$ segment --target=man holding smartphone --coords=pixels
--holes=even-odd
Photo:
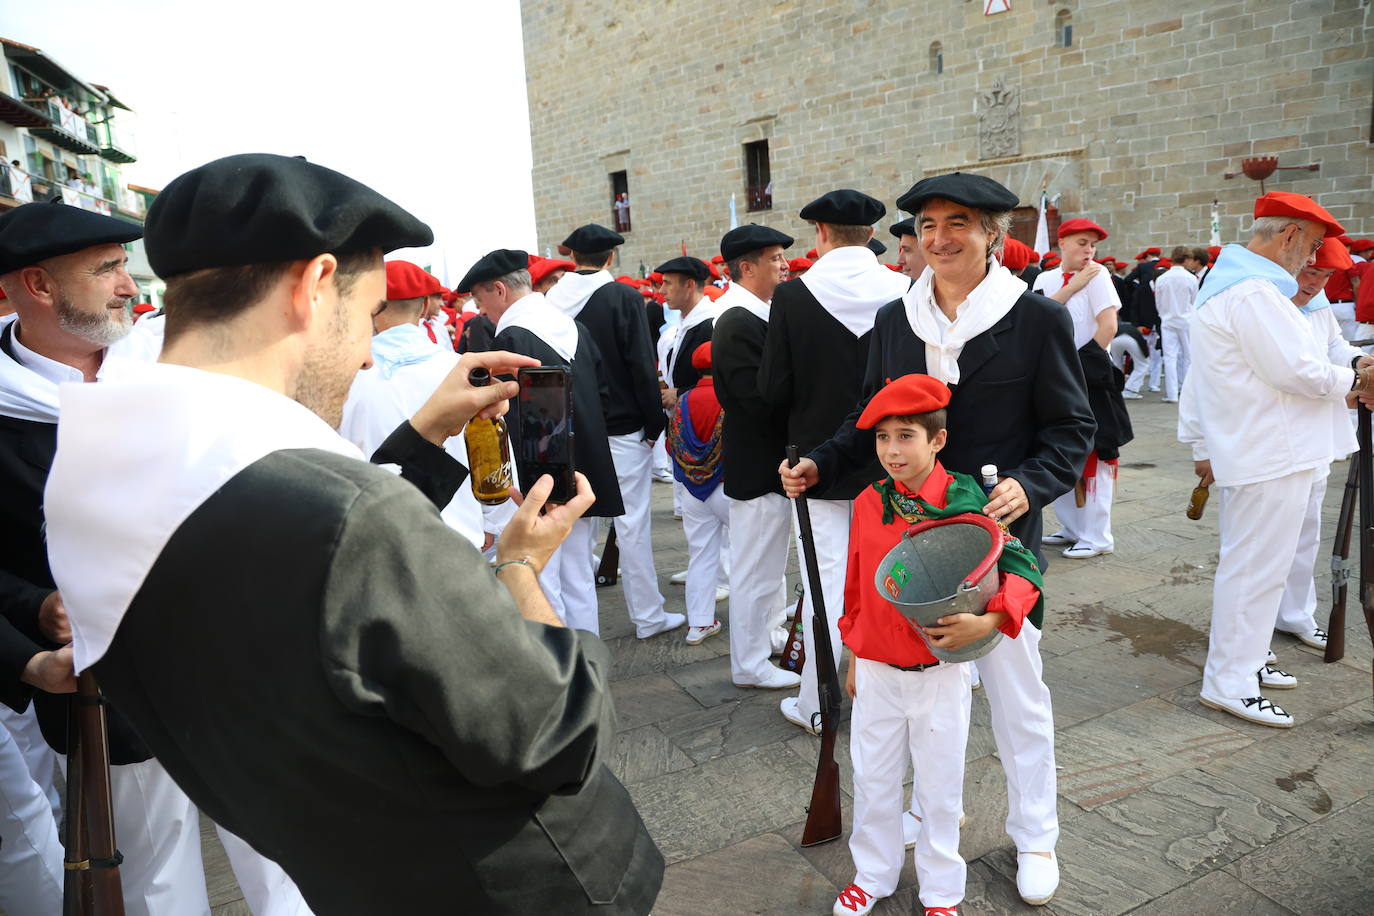
[[[59,446],[45,495],[51,566],[73,624],[75,668],[91,667],[156,756],[199,808],[285,868],[316,913],[644,914],[652,908],[664,866],[627,793],[603,762],[615,732],[608,649],[591,635],[564,627],[539,588],[538,573],[594,498],[585,477],[566,506],[546,505],[552,482],[536,480],[503,535],[494,572],[473,545],[443,523],[435,507],[448,501],[467,473],[440,446],[475,415],[498,416],[516,385],[470,386],[469,371],[511,372],[535,360],[508,353],[467,354],[439,390],[389,439],[449,477],[430,495],[369,462],[335,431],[353,375],[370,364],[371,319],[386,295],[382,252],[431,243],[429,227],[359,182],[301,159],[255,153],[216,160],[172,181],[149,210],[145,237],[150,263],[166,281],[166,344],[159,364],[127,363],[95,384],[63,386]]]

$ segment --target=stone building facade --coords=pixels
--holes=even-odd
[[[539,252],[553,250],[571,227],[591,221],[612,225],[616,194],[627,194],[630,225],[620,269],[631,273],[681,252],[710,256],[729,224],[732,193],[740,222],[762,222],[799,237],[794,256],[813,243],[799,208],[832,187],[854,187],[885,200],[895,221],[895,198],[921,177],[957,170],[984,172],[1011,187],[1031,209],[1045,188],[1063,217],[1091,216],[1113,234],[1103,250],[1125,260],[1145,246],[1207,243],[1213,200],[1218,202],[1222,241],[1234,241],[1244,231],[1259,184],[1241,173],[1246,157],[1277,157],[1278,167],[1264,187],[1313,195],[1356,235],[1374,235],[1374,17],[1369,0],[1235,0],[1190,5],[1160,0],[1010,0],[1010,10],[987,16],[984,7],[1006,0],[757,0],[661,0],[653,4],[605,0],[522,0]],[[1030,241],[1034,229],[1030,209],[1019,214],[1016,234]]]

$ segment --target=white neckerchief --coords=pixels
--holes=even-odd
[[[908,278],[881,265],[872,251],[864,246],[845,246],[828,251],[799,279],[823,307],[853,334],[859,337],[871,330],[877,310],[883,305],[901,297],[907,290]]]
[[[0,324],[0,331],[9,333],[9,347],[14,356],[0,348],[0,415],[22,420],[56,424],[59,414],[59,383],[84,381],[84,376],[80,371],[38,354],[23,345],[18,338],[19,322],[11,321],[8,325]],[[98,376],[103,376],[107,360],[102,363]]]
[[[362,453],[306,407],[258,384],[230,376],[176,365],[132,361],[115,356],[105,362],[117,365],[100,384],[63,384],[60,389],[61,405],[57,449],[44,494],[48,558],[72,625],[76,671],[83,670],[104,656],[128,607],[167,543],[184,521],[226,482],[264,456],[283,449],[315,448],[362,459]]]
[[[513,303],[501,317],[496,326],[496,336],[509,327],[520,327],[528,330],[553,349],[564,359],[570,362],[574,359],[578,341],[577,325],[572,318],[549,305],[542,293],[532,292]]]
[[[988,271],[984,279],[957,308],[954,322],[949,322],[934,299],[933,284],[934,271],[929,265],[902,298],[907,319],[914,333],[924,342],[926,349],[926,373],[949,385],[957,384],[960,378],[958,360],[966,343],[995,325],[1013,306],[1027,288],[1026,283],[999,264],[989,260]]]
[[[770,303],[762,300],[738,283],[732,283],[723,295],[716,300],[718,314],[722,314],[731,308],[736,307],[744,308],[765,322],[769,321],[770,311]]]
[[[609,283],[615,282],[608,270],[603,269],[590,274],[584,274],[573,271],[566,272],[545,295],[548,303],[571,318],[576,318],[590,297],[596,290]]]
[[[666,375],[666,379],[671,383],[675,366],[680,354],[682,340],[690,329],[708,320],[712,320],[720,314],[721,310],[716,303],[707,297],[703,296],[678,326],[668,357],[668,367]]]
[[[418,325],[406,323],[392,327],[373,336],[371,346],[374,363],[383,379],[390,379],[398,368],[427,360],[447,350],[432,340]]]

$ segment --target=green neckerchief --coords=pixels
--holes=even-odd
[[[946,491],[946,505],[941,509],[917,497],[902,493],[890,476],[871,485],[883,501],[883,525],[891,524],[898,517],[909,523],[940,519],[964,513],[981,514],[988,498],[982,488],[972,476],[950,471],[951,481]],[[1039,629],[1043,629],[1043,579],[1034,555],[999,522],[1006,537],[998,563],[999,571],[1017,575],[1032,583],[1042,593],[1026,618]]]

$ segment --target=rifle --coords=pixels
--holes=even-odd
[[[613,523],[604,546],[600,562],[596,572],[596,587],[611,586],[616,584],[618,580],[619,556],[618,541]]]
[[[65,844],[63,916],[125,916],[119,868],[122,856],[116,849],[112,810],[108,746],[104,699],[90,669],[78,676],[76,693],[71,700],[68,716],[68,759]]]
[[[804,493],[795,497],[802,548],[813,611],[810,624],[815,654],[811,666],[816,675],[820,710],[812,717],[820,720],[821,746],[816,775],[801,842],[801,846],[811,846],[839,838],[843,832],[840,793],[840,770],[834,753],[841,705],[840,687],[827,619],[807,500]],[[795,467],[799,461],[798,448],[790,444],[786,450],[789,467]]]
[[[1360,479],[1359,495],[1360,501],[1361,552],[1360,565],[1360,597],[1369,636],[1374,640],[1374,448],[1371,444],[1374,440],[1371,434],[1371,416],[1369,408],[1361,401],[1358,408],[1359,469]]]
[[[1324,662],[1337,662],[1344,656],[1344,635],[1349,573],[1348,562],[1350,555],[1356,496],[1361,489],[1359,457],[1351,461],[1343,493],[1337,525],[1330,566],[1333,601],[1328,623],[1328,640],[1324,655]]]

